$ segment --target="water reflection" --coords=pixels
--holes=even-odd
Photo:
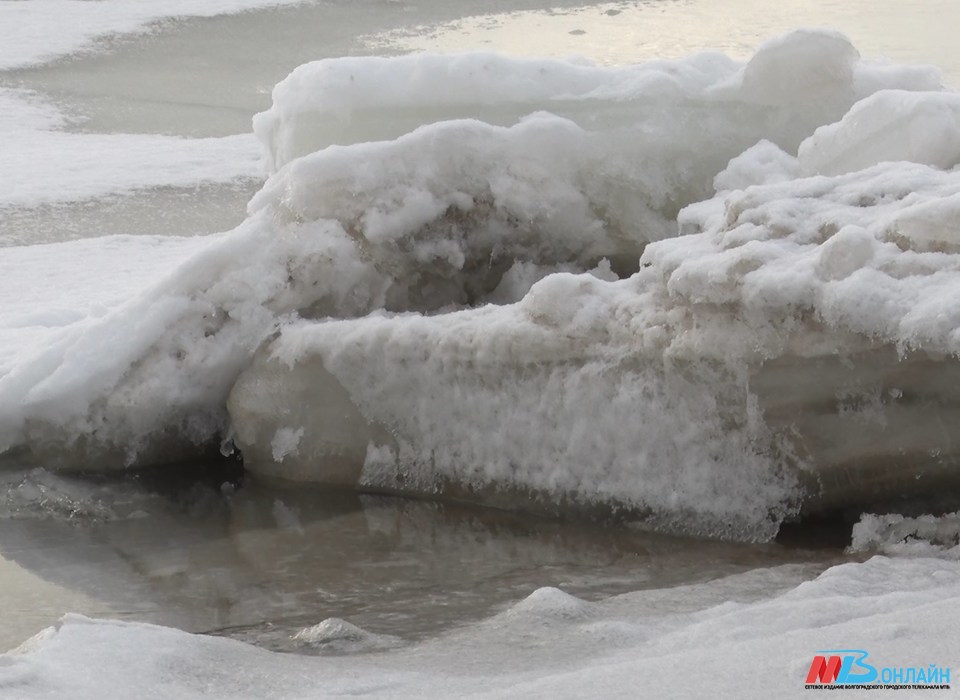
[[[9,647],[68,611],[153,622],[193,631],[226,635],[278,649],[296,649],[292,634],[329,617],[343,618],[371,632],[415,640],[487,615],[499,606],[519,600],[540,586],[549,585],[592,599],[627,591],[702,581],[756,567],[791,562],[814,562],[825,566],[842,556],[835,550],[818,551],[685,540],[587,525],[540,520],[509,513],[439,503],[305,489],[280,489],[249,481],[239,488],[191,485],[173,489],[140,480],[95,483],[37,471],[24,475],[7,475],[5,499],[0,499],[0,552],[7,563],[0,565],[0,576],[6,580],[15,565],[46,587],[41,604],[25,595],[23,586],[0,588],[9,625],[1,641]]]
[[[587,4],[573,8],[485,14],[445,23],[441,22],[397,29],[367,37],[367,42],[386,52],[491,50],[516,55],[563,57],[573,55],[585,56],[604,64],[623,64],[663,58],[679,58],[706,50],[720,51],[737,59],[748,59],[761,42],[799,27],[824,27],[838,30],[848,35],[864,56],[909,63],[930,63],[941,67],[950,85],[960,88],[960,55],[952,28],[960,24],[960,5],[952,0],[932,0],[921,4],[887,0],[853,0],[843,3],[821,0],[787,3],[769,3],[758,0],[638,0]]]

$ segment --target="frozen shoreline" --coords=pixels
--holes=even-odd
[[[355,509],[343,494],[328,513],[286,495],[255,503],[257,492],[214,483],[214,523],[150,516],[154,504],[119,489],[34,470],[6,490],[0,529],[11,597],[37,594],[37,619],[61,608],[139,617],[194,631],[253,625],[233,636],[272,648],[322,654],[309,659],[163,627],[70,617],[0,659],[0,692],[23,697],[295,697],[331,695],[529,697],[609,695],[800,697],[817,650],[862,648],[876,667],[950,669],[957,647],[957,515],[909,517],[903,495],[947,512],[958,474],[954,435],[960,296],[960,104],[934,70],[870,62],[837,34],[804,32],[770,42],[747,64],[716,54],[615,68],[484,54],[374,59],[358,57],[381,30],[430,22],[436,43],[473,25],[444,25],[476,10],[451,3],[322,3],[228,16],[219,13],[259,4],[34,0],[0,7],[5,13],[38,12],[59,27],[49,41],[22,31],[0,51],[3,81],[0,136],[10,188],[0,196],[0,246],[57,227],[44,241],[109,232],[204,234],[231,220],[260,172],[247,120],[282,74],[308,59],[352,55],[296,69],[257,124],[271,178],[237,230],[208,237],[119,236],[1,250],[0,315],[0,457],[5,468],[123,469],[240,445],[249,472],[432,498],[438,495],[527,510],[532,494],[549,514],[615,509],[622,527],[595,536],[575,524],[503,525],[521,515],[486,512],[436,521],[446,507],[428,502]],[[742,545],[631,534],[628,524],[719,538],[766,541],[802,509],[844,509],[847,526],[877,503],[877,514],[860,517],[842,565],[837,551],[786,555],[777,545]],[[768,21],[755,9],[727,39],[742,59]],[[480,23],[519,28],[532,17],[498,18],[498,10],[539,3],[487,2]],[[713,45],[685,21],[682,30],[697,50]],[[83,45],[97,49],[30,66]],[[501,41],[497,27],[466,42]],[[896,4],[871,3],[871,22]],[[904,40],[900,60],[924,53]],[[185,13],[211,16],[151,23]],[[96,609],[114,594],[120,606]]]

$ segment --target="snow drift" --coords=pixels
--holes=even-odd
[[[273,107],[255,121],[272,174],[239,229],[199,245],[182,243],[179,266],[152,268],[148,283],[112,251],[115,294],[92,309],[82,296],[61,294],[45,314],[0,316],[9,350],[0,357],[0,448],[9,458],[75,469],[164,462],[232,438],[252,471],[275,476],[418,494],[437,493],[514,507],[605,509],[667,530],[764,540],[800,509],[831,508],[934,488],[954,478],[955,445],[929,418],[952,420],[960,287],[955,226],[960,188],[951,144],[958,143],[955,94],[940,92],[937,71],[863,63],[847,40],[833,33],[802,31],[769,42],[744,66],[716,54],[609,70],[572,62],[515,60],[486,55],[343,59],[302,66],[276,88]],[[52,245],[41,259],[11,248],[13,281],[70,265],[71,247]]]

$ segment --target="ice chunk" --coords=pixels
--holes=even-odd
[[[268,213],[274,222],[300,226],[336,219],[392,283],[385,303],[392,310],[431,309],[448,305],[481,303],[516,261],[552,266],[568,264],[579,270],[590,268],[605,257],[616,260],[618,268],[633,268],[652,229],[665,236],[666,218],[640,201],[621,199],[627,182],[647,177],[621,158],[601,163],[607,154],[590,134],[569,121],[548,115],[536,115],[509,129],[471,121],[447,122],[423,128],[394,141],[333,147],[299,159],[276,174],[250,203],[249,211]]]
[[[949,169],[960,163],[960,95],[953,93],[931,92],[908,92],[900,90],[884,90],[858,102],[839,122],[818,128],[815,134],[800,144],[799,163],[806,172],[832,175],[855,171],[886,161],[909,161]]]
[[[15,272],[6,280],[12,285],[34,274],[58,274],[66,286],[59,295],[34,299],[38,304],[68,303],[83,311],[77,320],[37,327],[12,310],[0,315],[0,331],[11,343],[0,361],[0,451],[17,460],[41,459],[46,466],[60,468],[96,464],[106,468],[171,461],[214,448],[225,428],[224,402],[239,372],[282,315],[294,309],[347,313],[363,312],[380,302],[375,279],[342,230],[334,226],[324,235],[309,235],[303,230],[278,238],[254,221],[226,236],[174,242],[150,239],[123,246],[123,240],[110,238],[37,248],[7,249],[4,258]],[[316,261],[334,262],[339,275],[317,277]],[[81,250],[91,267],[76,266],[73,251]],[[140,255],[152,247],[158,255],[156,267]],[[184,254],[171,272],[161,264],[176,259],[171,250]],[[118,243],[132,258],[97,253],[117,252]],[[18,269],[18,260],[29,264]]]
[[[443,493],[499,505],[545,509],[619,504],[624,513],[658,527],[746,539],[770,537],[790,507],[793,482],[778,464],[776,447],[749,409],[749,395],[735,372],[708,362],[676,366],[664,355],[671,342],[668,327],[683,317],[655,303],[658,293],[647,274],[622,282],[604,282],[593,277],[558,274],[538,282],[520,304],[428,317],[408,316],[290,325],[242,376],[230,398],[231,413],[241,417],[234,427],[249,470],[336,483],[342,472],[342,435],[358,435],[350,450],[359,455],[368,431],[376,430],[377,459],[357,458],[357,486],[411,493]],[[277,465],[258,436],[276,424],[268,396],[283,396],[298,392],[288,406],[297,412],[294,420],[308,420],[299,456],[290,456]],[[340,411],[303,417],[298,406],[344,405]]]
[[[520,618],[567,621],[581,620],[591,616],[591,605],[587,602],[553,587],[544,587],[536,590],[523,600],[508,610],[506,615],[512,618]]]
[[[926,515],[915,517],[906,517],[900,514],[863,514],[853,529],[850,550],[854,552],[875,551],[893,555],[924,556],[940,556],[960,560],[960,513],[951,513],[940,516]]]
[[[244,375],[230,407],[247,414],[256,409],[259,394],[305,393],[307,404],[318,405],[334,378],[359,436],[353,447],[363,486],[419,493],[442,492],[492,503],[514,504],[517,490],[552,503],[614,503],[654,526],[749,538],[768,536],[801,500],[810,512],[933,492],[958,480],[956,445],[940,422],[958,420],[959,287],[956,253],[922,253],[931,240],[950,235],[949,221],[914,245],[915,231],[899,224],[960,192],[960,175],[920,165],[890,164],[843,176],[782,179],[720,194],[704,219],[686,215],[702,232],[648,245],[641,259],[643,269],[629,280],[606,282],[587,275],[553,274],[536,283],[519,304],[428,316],[381,317],[289,325]],[[317,446],[309,461],[292,459],[290,472],[323,481],[324,444],[344,432],[339,419],[310,423],[302,442]],[[237,433],[251,469],[279,472],[246,424]],[[376,461],[363,446],[371,426],[378,426]],[[273,426],[268,410],[261,410],[254,425]]]
[[[302,629],[292,637],[293,642],[302,648],[339,652],[355,652],[360,651],[369,652],[373,650],[395,647],[401,644],[401,640],[395,636],[373,634],[339,618],[329,618],[316,625]]]
[[[916,461],[921,440],[876,439],[884,420],[922,421],[927,412],[954,405],[948,382],[925,404],[889,401],[890,390],[918,391],[954,365],[934,353],[955,353],[957,314],[952,228],[957,176],[916,164],[872,169],[836,178],[800,178],[792,151],[817,125],[834,120],[869,91],[891,85],[929,90],[935,74],[870,66],[837,34],[799,33],[766,45],[745,68],[716,55],[611,70],[564,62],[515,61],[483,55],[335,61],[304,67],[278,88],[274,108],[258,122],[280,168],[252,202],[247,223],[214,240],[166,275],[121,273],[122,289],[105,301],[78,294],[0,314],[7,349],[0,359],[0,451],[15,459],[42,459],[51,466],[147,464],[217,448],[232,426],[251,468],[278,476],[417,493],[444,492],[486,502],[547,508],[615,509],[658,527],[730,537],[768,538],[798,506],[798,465],[823,458],[823,470],[848,463],[871,443],[869,465],[900,447]],[[830,387],[807,380],[812,393],[778,415],[770,405],[786,395],[777,377],[838,374],[816,362],[862,361],[857,380]],[[839,417],[865,427],[845,447],[794,437],[790,425],[809,428],[825,399]],[[359,110],[384,129],[328,138],[327,118]],[[72,249],[51,247],[15,279],[66,267]],[[780,76],[811,86],[811,95],[777,91]],[[895,458],[891,485],[901,482],[903,459]],[[950,459],[921,459],[944,474]],[[838,487],[837,502],[849,500],[854,489]],[[353,75],[358,87],[331,92]],[[891,364],[910,349],[917,361]]]
[[[772,104],[795,101],[798,95],[817,100],[834,100],[845,101],[855,80],[860,55],[845,36],[837,32],[800,29],[767,41],[758,50],[742,71],[742,84],[745,92],[752,99]]]
[[[722,151],[727,160],[763,137],[791,150],[819,124],[838,119],[856,100],[883,88],[932,90],[940,88],[940,75],[935,69],[882,66],[860,61],[858,52],[844,36],[832,32],[800,30],[765,43],[744,67],[718,54],[703,54],[678,61],[656,61],[634,66],[602,68],[580,61],[517,59],[482,53],[454,55],[417,54],[393,58],[372,57],[329,59],[300,66],[274,89],[272,108],[254,118],[254,128],[267,153],[269,167],[276,171],[296,158],[332,145],[392,139],[423,125],[451,119],[472,118],[506,126],[531,113],[544,110],[570,119],[585,129],[609,130],[618,126],[641,144],[624,137],[619,142],[641,154],[659,142],[675,153],[707,165]]]

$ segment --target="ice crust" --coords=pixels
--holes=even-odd
[[[52,60],[87,48],[94,42],[111,36],[149,31],[152,25],[171,18],[204,17],[235,13],[253,9],[294,4],[303,0],[165,0],[161,3],[153,0],[99,0],[93,3],[82,0],[31,0],[31,2],[5,2],[0,5],[0,70],[20,68]]]
[[[891,555],[922,557],[936,557],[960,560],[960,513],[953,512],[940,516],[926,515],[915,517],[906,517],[900,514],[864,514],[854,526],[849,550],[853,552],[880,552]]]
[[[65,131],[68,121],[55,107],[29,91],[0,88],[0,148],[5,156],[0,161],[0,179],[4,184],[0,196],[0,242],[11,233],[3,218],[14,209],[29,209],[106,197],[149,188],[194,186],[207,183],[221,183],[262,177],[261,158],[255,138],[247,134],[215,138],[192,139],[161,135],[76,133]]]
[[[669,173],[689,181],[701,174],[694,171],[720,160],[721,164],[761,138],[769,138],[792,150],[817,126],[838,120],[856,101],[880,89],[939,90],[942,81],[938,70],[918,67],[894,67],[861,61],[858,52],[842,34],[825,31],[799,30],[765,43],[745,66],[718,53],[703,53],[683,60],[651,62],[625,67],[599,67],[585,61],[519,59],[490,54],[433,55],[415,54],[393,58],[367,57],[328,59],[300,66],[274,88],[272,108],[254,118],[254,129],[267,151],[268,167],[274,172],[293,160],[332,145],[393,139],[422,125],[467,117],[506,126],[527,115],[542,110],[569,119],[584,129],[604,133],[607,141],[647,161],[669,153],[661,165],[670,167]],[[664,172],[659,179],[670,183],[671,178]]]
[[[878,668],[909,666],[951,668],[960,639],[956,612],[960,594],[960,564],[947,560],[873,558],[866,562],[834,566],[812,580],[804,567],[784,567],[755,571],[702,584],[626,594],[595,603],[582,602],[555,589],[541,589],[503,614],[434,639],[387,651],[316,658],[273,653],[227,639],[199,636],[151,625],[91,620],[73,614],[1,659],[0,687],[14,687],[20,699],[68,696],[80,699],[125,695],[189,698],[299,698],[365,694],[371,697],[443,697],[538,698],[633,697],[642,683],[643,692],[662,697],[805,697],[804,680],[817,649],[845,649],[855,640],[869,641],[869,662]],[[762,673],[731,673],[746,659],[763,659]]]
[[[195,243],[104,239],[98,243],[5,250],[11,290],[42,273],[80,291],[96,275],[112,281],[95,302],[82,291],[0,314],[5,343],[0,359],[0,448],[6,458],[66,468],[161,463],[233,439],[252,471],[280,477],[418,494],[437,493],[513,507],[607,509],[662,529],[744,539],[767,539],[796,511],[882,498],[911,484],[922,491],[952,479],[955,447],[929,416],[954,416],[957,342],[959,175],[948,152],[911,130],[911,118],[945,144],[956,143],[955,94],[940,92],[936,70],[869,64],[837,33],[799,31],[766,44],[744,66],[716,54],[609,70],[575,62],[519,60],[480,54],[324,61],[299,68],[274,91],[274,107],[255,122],[273,171],[239,229]],[[892,152],[884,133],[917,136]],[[78,250],[90,256],[88,269],[72,264]]]

